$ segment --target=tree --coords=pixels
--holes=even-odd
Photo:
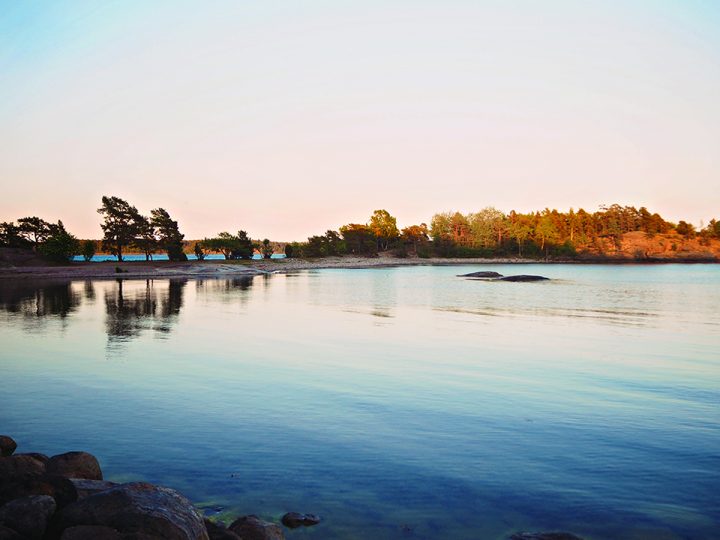
[[[398,238],[400,234],[398,230],[396,218],[390,215],[388,211],[384,210],[375,210],[368,225],[376,238],[378,250],[387,250],[389,243]]]
[[[149,219],[145,216],[139,215],[137,226],[137,235],[132,242],[134,246],[142,251],[145,255],[147,260],[152,260],[152,254],[156,252],[159,246],[155,233],[155,229]]]
[[[27,239],[31,243],[33,251],[37,251],[38,246],[49,238],[53,232],[53,225],[50,223],[38,217],[34,216],[32,217],[26,217],[18,219],[18,228],[20,235]]]
[[[289,243],[284,246],[284,251],[286,258],[293,258],[296,252],[296,244],[294,243]]]
[[[202,246],[206,249],[213,252],[220,253],[227,259],[231,259],[233,252],[239,248],[239,243],[238,238],[227,232],[221,232],[216,237],[208,239],[207,238],[202,241]]]
[[[96,252],[96,248],[95,241],[91,240],[86,240],[82,242],[80,251],[85,261],[87,262],[91,261]]]
[[[194,253],[198,261],[203,261],[206,255],[203,248],[204,248],[203,243],[202,241],[196,241],[194,247]]]
[[[112,197],[102,196],[102,206],[97,210],[102,215],[104,220],[101,226],[104,233],[103,244],[117,257],[119,262],[123,260],[122,256],[123,248],[133,242],[140,232],[140,225],[142,222],[142,217],[134,206],[123,200],[117,197]]]
[[[183,250],[183,243],[184,235],[179,231],[178,222],[172,219],[167,211],[162,208],[158,208],[151,211],[151,223],[155,228],[158,240],[159,247],[167,252],[169,260],[174,261],[186,261],[187,257]]]
[[[428,234],[428,229],[427,224],[423,223],[419,225],[413,225],[402,229],[401,235],[402,241],[412,244],[414,252],[417,254],[418,245],[427,243],[429,239]]]
[[[21,235],[20,229],[12,222],[2,222],[0,225],[0,246],[4,247],[23,248],[28,247],[29,242],[25,237]]]
[[[243,259],[252,259],[254,252],[255,247],[252,241],[247,234],[246,231],[240,230],[237,235],[236,239],[238,243],[236,249],[232,253],[232,258]]]
[[[676,227],[676,232],[682,236],[691,237],[695,236],[695,227],[691,224],[681,220]]]
[[[52,236],[48,237],[38,249],[39,252],[47,258],[56,262],[68,262],[79,252],[79,242],[76,237],[66,231],[61,221],[58,221],[57,225],[51,227],[52,231]]]
[[[532,228],[529,226],[519,221],[511,224],[509,230],[511,237],[515,239],[518,247],[518,256],[522,256],[522,248],[525,242],[530,236],[532,232]]]
[[[360,224],[348,224],[339,229],[345,243],[347,252],[360,255],[373,255],[377,253],[377,237],[374,231],[368,225]]]
[[[261,251],[264,259],[270,259],[274,253],[274,249],[270,242],[267,238],[262,241],[262,246]]]

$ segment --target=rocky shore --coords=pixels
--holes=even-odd
[[[142,482],[120,484],[104,480],[98,460],[88,452],[74,451],[50,457],[39,453],[15,453],[17,445],[10,436],[0,436],[0,540],[283,540],[286,531],[321,524],[322,520],[318,515],[287,512],[277,523],[264,520],[255,515],[240,516],[228,526],[206,518],[187,498],[173,489]],[[578,536],[562,532],[519,532],[511,535],[508,540],[581,540]]]

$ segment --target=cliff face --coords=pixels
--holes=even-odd
[[[720,240],[714,239],[704,239],[699,236],[688,238],[673,232],[665,234],[658,234],[650,236],[643,232],[638,231],[624,234],[619,249],[611,238],[600,238],[595,244],[585,249],[578,250],[580,259],[601,257],[615,259],[648,260],[646,259],[710,260],[714,259],[720,261]]]

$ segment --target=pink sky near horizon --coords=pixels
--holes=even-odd
[[[610,203],[645,206],[671,220],[705,221],[720,216],[720,5],[701,1],[551,2],[351,2],[339,0],[299,2],[94,2],[66,1],[12,4],[0,16],[0,221],[31,215],[62,221],[78,237],[100,237],[98,209],[103,194],[125,198],[145,214],[161,205],[171,213],[189,239],[244,229],[253,237],[295,241],[350,222],[366,222],[374,209],[385,208],[404,226],[430,220],[434,213],[449,210],[472,212],[492,205],[503,211],[581,208],[591,211]]]

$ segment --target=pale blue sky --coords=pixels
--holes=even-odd
[[[720,1],[578,1],[373,2],[313,1],[101,2],[0,0],[0,221],[31,214],[62,221],[79,236],[100,236],[96,209],[103,194],[125,197],[145,213],[158,205],[169,209],[189,238],[244,228],[254,237],[300,239],[350,221],[365,221],[374,208],[387,208],[404,225],[429,220],[434,211],[474,211],[492,204],[503,211],[579,207],[593,210],[605,203],[645,205],[671,219],[707,220],[720,214]]]

